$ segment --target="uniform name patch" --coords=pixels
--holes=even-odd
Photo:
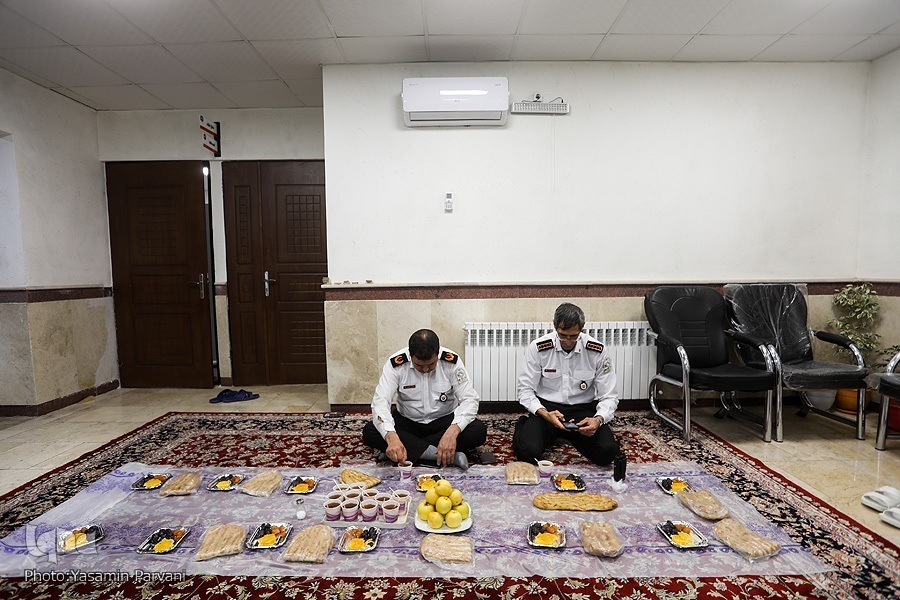
[[[544,372],[547,373],[555,373],[558,371],[555,369],[544,369]]]
[[[603,344],[593,341],[588,341],[585,345],[585,349],[598,352],[602,352],[604,348]]]
[[[406,385],[401,388],[405,390],[408,389],[415,389],[416,387],[416,385]]]

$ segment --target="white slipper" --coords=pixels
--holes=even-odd
[[[887,510],[881,513],[880,518],[887,523],[893,526],[893,527],[900,528],[900,508],[895,507]]]
[[[884,486],[874,491],[866,493],[861,498],[862,504],[881,512],[896,506],[900,506],[900,490],[890,486]]]

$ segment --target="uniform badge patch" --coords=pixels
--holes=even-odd
[[[458,355],[452,352],[445,351],[441,355],[441,360],[451,363],[455,364],[458,360]]]
[[[466,371],[462,368],[458,368],[455,373],[457,384],[462,384],[469,380]]]
[[[598,352],[602,352],[604,348],[603,344],[593,341],[588,341],[585,345],[585,349]]]
[[[539,342],[538,341],[536,345],[538,352],[542,352],[553,348],[553,341],[549,339]]]
[[[405,353],[401,353],[396,355],[389,360],[395,368],[400,366],[409,361],[409,360]]]
[[[606,374],[610,373],[612,369],[611,362],[609,358],[606,358],[603,362],[602,366],[602,370],[604,374]]]
[[[586,381],[582,381],[579,386],[579,388],[583,391],[587,389],[588,385]]]

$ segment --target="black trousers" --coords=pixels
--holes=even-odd
[[[559,438],[567,440],[584,456],[593,463],[601,466],[611,464],[619,448],[619,444],[608,424],[604,423],[590,438],[580,433],[560,430],[538,415],[531,414],[520,417],[516,425],[513,438],[513,450],[518,460],[531,463],[541,458],[546,448]],[[564,416],[564,420],[573,420],[577,422],[586,417],[594,417],[597,402],[575,405],[566,405],[540,400],[548,411],[559,410]]]
[[[428,423],[421,423],[407,418],[399,414],[395,409],[391,411],[395,422],[395,430],[406,449],[409,460],[414,461],[420,458],[429,445],[437,447],[441,438],[452,423],[454,417],[452,413]],[[484,444],[487,436],[487,427],[483,422],[476,418],[463,429],[457,438],[457,451],[467,452]],[[384,452],[388,444],[370,420],[363,428],[363,441],[368,446]]]

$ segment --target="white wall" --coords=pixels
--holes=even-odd
[[[474,282],[605,282],[712,281],[797,279],[805,281],[854,279],[858,274],[855,250],[860,241],[855,219],[863,194],[867,64],[476,63],[324,67],[324,106],[328,201],[329,268],[331,279],[381,283]],[[529,99],[538,91],[548,100],[560,95],[572,105],[570,116],[511,115],[505,128],[404,128],[401,121],[400,90],[404,76],[509,76],[512,101]],[[443,213],[444,193],[453,192],[457,204],[452,214]],[[889,266],[887,258],[875,257],[870,272],[884,273]]]
[[[868,112],[868,166],[865,199],[860,212],[860,235],[858,276],[862,279],[874,280],[883,279],[900,280],[900,267],[897,263],[897,242],[900,225],[900,50],[873,62],[871,73]]]
[[[11,136],[0,132],[0,221],[3,225],[0,237],[0,288],[23,288],[26,282],[24,250],[22,241],[21,218],[14,146]]]
[[[106,286],[111,285],[108,232],[103,168],[97,157],[97,125],[95,112],[64,97],[0,69],[0,131],[8,132],[14,146],[24,260],[25,285],[29,287]]]
[[[322,108],[303,108],[299,109],[281,109],[142,111],[102,112],[97,115],[100,144],[100,161],[207,160],[211,162],[212,225],[215,269],[214,283],[227,282],[224,230],[222,176],[221,161],[233,160],[320,160],[324,158],[324,145]],[[206,118],[220,123],[222,157],[216,158],[203,147],[198,118],[201,114]]]

